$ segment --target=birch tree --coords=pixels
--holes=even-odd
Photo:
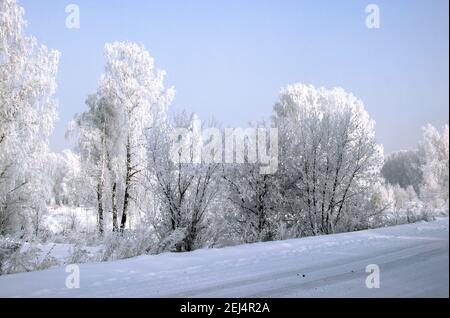
[[[173,98],[174,92],[173,88],[165,89],[163,83],[165,72],[160,70],[154,75],[154,60],[143,46],[127,42],[117,42],[105,45],[106,68],[101,78],[97,92],[89,97],[87,103],[89,110],[77,117],[74,124],[82,131],[79,135],[79,143],[94,172],[96,181],[99,222],[103,221],[103,215],[106,208],[112,211],[113,231],[123,231],[127,223],[130,206],[134,193],[138,193],[135,188],[142,185],[143,172],[146,167],[146,141],[145,136],[146,130],[164,118],[166,110]],[[110,198],[110,203],[105,203],[105,197]]]
[[[125,170],[116,173],[116,178],[123,178],[124,184],[124,189],[120,230],[123,231],[126,225],[133,188],[137,185],[136,181],[141,177],[146,164],[146,147],[145,131],[163,117],[174,96],[174,89],[164,89],[164,71],[158,71],[154,74],[154,60],[143,46],[127,42],[117,42],[105,45],[105,54],[107,62],[105,73],[102,79],[102,85],[110,97],[110,101],[119,112],[121,121],[118,127],[120,131],[118,157],[123,156]]]
[[[34,37],[23,35],[26,24],[23,8],[18,5],[15,0],[0,0],[0,7],[0,234],[10,231],[13,221],[22,213],[28,210],[45,207],[46,196],[39,190],[43,180],[43,164],[42,159],[47,151],[48,138],[53,129],[55,120],[57,116],[56,109],[57,105],[53,97],[56,87],[55,79],[57,70],[59,56],[58,52],[39,45]]]

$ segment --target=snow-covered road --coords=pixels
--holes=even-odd
[[[414,224],[351,233],[284,241],[252,244],[220,249],[208,249],[182,254],[169,253],[153,256],[144,256],[115,262],[86,264],[80,265],[80,289],[68,289],[64,286],[67,274],[64,267],[51,269],[39,272],[15,274],[0,277],[0,297],[449,297],[449,221],[447,217],[430,223],[421,222]],[[380,289],[367,289],[365,282],[368,274],[365,270],[368,264],[377,264],[380,269]]]

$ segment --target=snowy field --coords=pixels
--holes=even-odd
[[[153,256],[145,256],[119,261],[80,265],[80,289],[68,289],[64,286],[67,275],[63,267],[37,272],[14,274],[0,277],[0,297],[449,297],[449,218],[441,218],[436,221],[419,223],[358,232],[274,242],[251,244],[220,249],[205,249],[187,253],[169,253]],[[368,264],[377,264],[380,269],[380,289],[368,289],[365,284],[367,274],[365,270]]]

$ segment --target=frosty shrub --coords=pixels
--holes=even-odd
[[[11,257],[16,251],[20,249],[21,245],[13,240],[7,237],[3,238],[0,237],[0,274],[4,274],[8,272],[9,264],[9,260]]]
[[[149,253],[153,250],[156,238],[147,230],[140,230],[138,231],[126,231],[122,233],[114,232],[105,235],[104,242],[104,246],[101,257],[100,257],[102,261],[106,261],[122,259],[133,257]]]
[[[157,253],[166,252],[174,252],[182,250],[182,246],[187,234],[187,229],[185,228],[180,227],[178,228],[177,228],[170,234],[161,241],[158,245],[157,249]]]
[[[73,246],[72,245],[70,252],[70,254],[67,260],[68,265],[69,264],[79,264],[84,263],[95,260],[93,259],[96,259],[92,257],[86,249],[82,246],[78,244],[77,244]]]
[[[285,222],[280,222],[277,227],[276,231],[277,235],[276,238],[279,240],[285,240],[294,238],[298,237],[298,229],[295,227],[290,226]]]
[[[47,269],[47,268],[58,265],[58,261],[51,254],[51,249],[42,257],[42,251],[38,248],[34,246],[30,245],[26,246],[22,245],[13,249],[12,254],[11,251],[7,254],[7,256],[2,262],[2,270],[1,274],[8,274],[41,270]]]
[[[222,213],[213,213],[209,215],[207,221],[210,226],[208,226],[205,232],[203,237],[203,241],[206,247],[214,247],[218,248],[228,246],[232,246],[244,243],[245,239],[242,234],[240,227],[235,221],[236,217],[236,212],[233,213],[233,208],[227,208],[226,204],[220,204],[223,208]]]

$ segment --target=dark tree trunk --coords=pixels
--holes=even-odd
[[[124,199],[122,216],[121,221],[120,230],[122,233],[125,228],[127,217],[128,208],[130,196],[130,190],[132,174],[131,159],[131,149],[130,138],[129,136],[127,141],[126,158],[127,161],[126,166],[126,177],[125,188]]]
[[[197,235],[196,230],[196,226],[193,224],[192,224],[189,229],[187,235],[185,239],[184,246],[185,251],[189,252],[193,250],[194,246],[194,243]]]
[[[114,182],[112,188],[112,199],[111,197],[112,203],[112,208],[113,226],[113,232],[118,232],[119,228],[118,227],[118,217],[116,199],[116,190],[117,184],[118,183]]]
[[[103,201],[102,185],[100,181],[97,186],[97,191],[98,209],[98,229],[100,234],[103,234],[104,231],[103,226],[103,208],[102,199]]]
[[[113,232],[117,232],[119,231],[118,222],[117,199],[117,183],[116,179],[115,174],[111,165],[111,158],[109,153],[107,153],[107,165],[111,178],[111,200],[112,214],[113,228]]]

